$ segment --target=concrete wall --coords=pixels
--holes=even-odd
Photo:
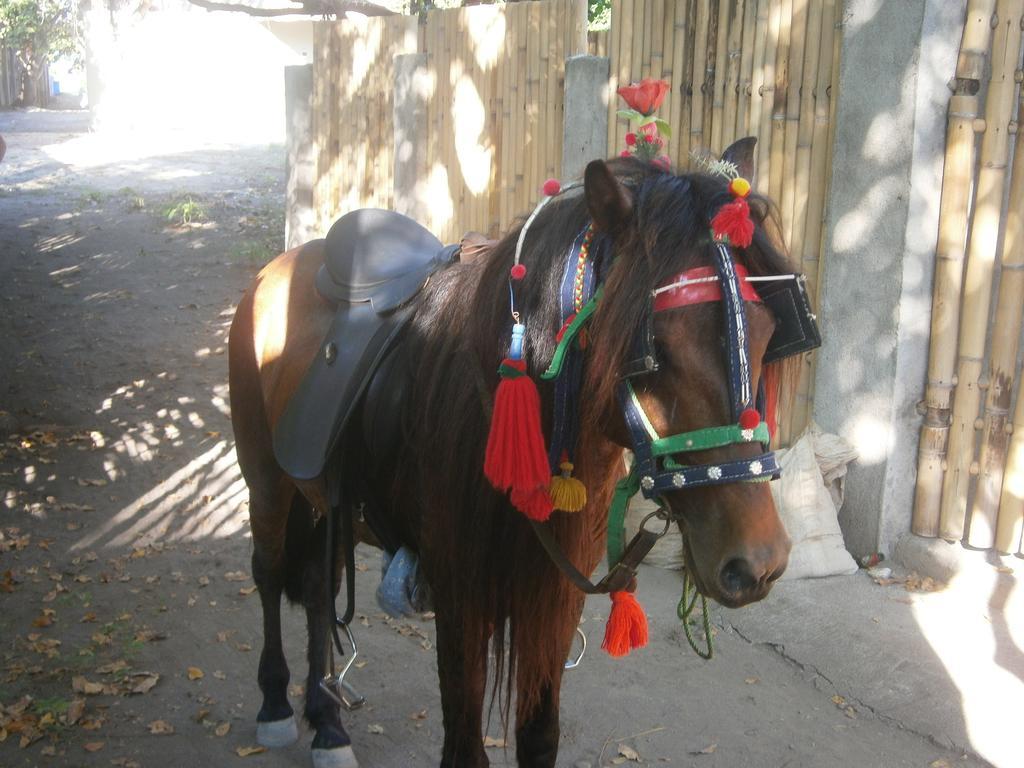
[[[824,342],[819,354],[815,387],[814,418],[823,428],[847,438],[861,454],[850,470],[840,521],[848,549],[856,556],[880,550],[891,554],[899,535],[909,530],[921,416],[917,412],[926,373],[934,252],[942,168],[946,110],[966,5],[965,0],[851,0],[845,4],[831,192],[828,206],[820,314]]]
[[[313,190],[316,179],[317,163],[312,138],[312,110],[313,64],[290,66],[284,69],[286,129],[285,143],[286,155],[286,191],[285,249],[290,249],[324,234],[317,231],[316,215],[313,206]]]
[[[284,42],[258,20],[241,13],[208,12],[182,0],[165,0],[159,5],[138,9],[131,3],[110,11],[102,0],[84,1],[82,13],[87,55],[87,85],[94,129],[157,132],[169,130],[216,140],[259,143],[283,141],[281,106],[284,100],[283,66],[305,64],[303,55]]]

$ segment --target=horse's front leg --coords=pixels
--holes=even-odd
[[[309,551],[303,582],[303,600],[307,617],[308,647],[308,677],[306,687],[305,717],[315,731],[312,747],[313,768],[359,768],[349,738],[341,722],[340,706],[319,686],[327,671],[327,659],[330,641],[331,619],[328,599],[335,599],[337,582],[328,574],[323,543],[326,539],[326,520],[322,517],[317,521],[312,540],[317,543]]]
[[[565,661],[569,653],[583,607],[583,601],[579,600],[579,609],[573,611],[556,631],[552,653],[544,652],[541,658],[532,658],[527,649],[522,649],[517,664],[517,690],[519,694],[516,716],[516,753],[518,765],[527,768],[554,768],[558,752],[560,732],[559,720],[560,688]],[[541,627],[530,627],[525,632],[526,636],[537,637],[543,636]],[[523,696],[530,692],[536,692],[536,696]]]
[[[486,768],[489,764],[482,742],[482,712],[486,681],[487,655],[487,633],[473,622],[464,623],[465,617],[450,604],[445,606],[439,599],[436,606],[437,653],[443,715],[444,741],[441,768]]]

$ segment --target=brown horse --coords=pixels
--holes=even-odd
[[[434,601],[444,729],[443,766],[487,766],[481,735],[490,646],[501,715],[507,717],[514,690],[516,751],[520,766],[555,766],[559,737],[559,693],[563,670],[585,598],[551,562],[525,518],[486,481],[482,470],[498,368],[509,347],[509,274],[519,229],[472,263],[453,264],[431,278],[420,296],[405,339],[416,351],[411,367],[412,390],[402,408],[404,446],[393,455],[360,459],[370,504],[405,546],[417,552]],[[708,232],[710,219],[729,197],[724,179],[700,173],[677,175],[631,159],[590,164],[582,192],[557,196],[533,221],[521,257],[529,272],[515,300],[528,319],[527,369],[536,376],[552,360],[561,319],[556,295],[568,247],[589,222],[609,246],[598,274],[604,296],[588,327],[575,470],[588,492],[586,508],[577,513],[555,512],[549,526],[565,554],[584,574],[594,572],[604,547],[608,508],[630,438],[615,392],[653,288],[686,269],[711,263],[714,246]],[[309,634],[305,716],[316,731],[313,748],[317,765],[357,765],[336,704],[321,691],[329,632],[325,564],[326,478],[300,482],[286,475],[273,457],[271,433],[322,342],[333,311],[314,291],[314,276],[325,258],[322,240],[282,254],[263,269],[238,306],[230,333],[231,404],[239,464],[250,489],[253,565],[264,614],[264,644],[257,676],[264,700],[257,719],[260,741],[274,746],[295,738],[294,719],[286,695],[289,674],[281,648],[280,601],[282,592],[306,608]],[[736,607],[763,598],[786,566],[790,544],[765,483],[738,482],[670,492],[664,498],[684,531],[686,564],[702,594]],[[660,435],[730,423],[729,387],[722,349],[722,304],[707,303],[656,314],[653,334],[661,364],[657,372],[632,379],[638,400]],[[788,272],[767,201],[752,196],[753,244],[734,253],[752,276]],[[747,301],[747,329],[753,382],[763,376],[761,361],[776,321],[763,304]],[[676,458],[687,464],[750,459],[760,452],[754,445],[731,445]],[[544,434],[550,434],[552,388],[540,383]],[[731,161],[749,168],[751,141],[732,149]],[[357,538],[374,542],[366,530],[357,530]]]

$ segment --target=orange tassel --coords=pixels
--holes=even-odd
[[[607,624],[602,648],[613,657],[625,656],[633,649],[644,647],[648,640],[648,626],[645,612],[632,593],[624,591],[611,592],[612,608]]]

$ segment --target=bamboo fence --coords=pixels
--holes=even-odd
[[[1009,424],[1020,347],[1022,307],[1024,300],[1024,235],[1021,221],[1024,199],[1024,141],[1016,128],[1021,117],[1020,89],[1024,0],[971,0],[968,6],[953,94],[950,99],[933,302],[931,343],[912,530],[920,535],[967,541],[972,546],[1020,553],[1024,495],[1024,403],[1018,390],[1014,424]],[[978,119],[986,73],[990,73],[984,98],[984,119]],[[990,319],[992,293],[998,283],[995,317]],[[1013,167],[1009,180],[1006,169],[1015,143]],[[975,147],[977,132],[982,134],[980,152]]]
[[[429,11],[422,25],[410,16],[372,17],[359,22],[317,23],[314,44],[314,136],[319,160],[314,202],[323,231],[342,213],[360,207],[391,207],[393,200],[391,173],[394,160],[392,82],[394,56],[405,53],[426,52],[426,78],[432,88],[426,106],[427,185],[430,208],[426,224],[442,241],[452,241],[473,229],[497,236],[531,208],[545,179],[560,176],[565,58],[588,51],[585,0],[548,0]]]
[[[612,23],[605,46],[610,59],[611,91],[646,76],[659,77],[672,85],[660,112],[674,130],[666,148],[675,167],[687,168],[691,152],[707,149],[717,154],[736,139],[746,136],[758,137],[755,188],[777,203],[787,244],[808,277],[812,300],[816,301],[825,203],[828,193],[840,36],[834,32],[840,19],[836,0],[613,0]],[[808,423],[812,401],[813,355],[804,358],[795,406],[778,431],[781,444],[790,443]],[[608,155],[621,152],[629,126],[614,113],[624,105],[616,98],[609,105]]]

